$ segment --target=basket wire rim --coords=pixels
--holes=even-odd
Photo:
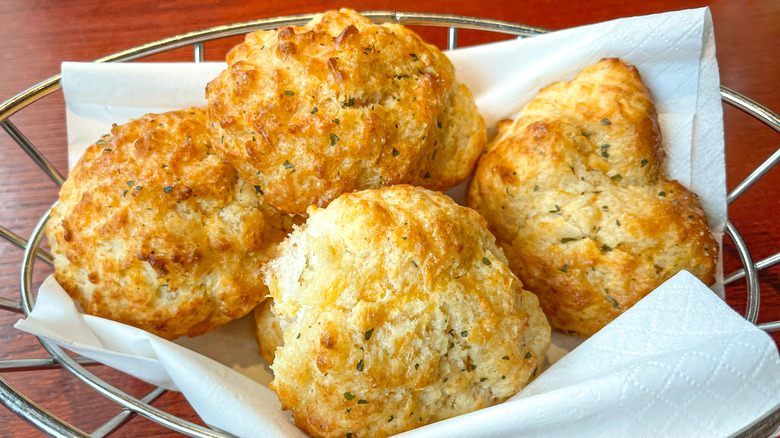
[[[45,339],[37,338],[43,347],[58,364],[105,397],[124,408],[128,415],[138,414],[180,433],[198,437],[232,437],[228,433],[207,428],[188,422],[148,404],[152,400],[140,400],[126,394],[95,376],[55,344]],[[219,26],[173,36],[125,50],[97,59],[92,62],[125,62],[192,45],[195,49],[195,62],[203,61],[204,42],[220,38],[244,34],[252,31],[304,24],[317,14],[303,14],[255,20]],[[448,42],[450,50],[456,47],[458,29],[470,29],[508,34],[523,37],[547,33],[547,29],[499,20],[447,14],[386,11],[367,11],[361,13],[376,23],[392,23],[441,27],[449,27]],[[55,75],[23,91],[0,105],[0,124],[56,184],[61,185],[61,177],[42,155],[36,156],[37,151],[31,143],[32,152],[25,148],[26,137],[11,124],[9,117],[21,109],[60,89],[61,75]],[[43,432],[53,436],[90,436],[42,408],[14,388],[0,377],[0,402]],[[24,246],[24,257],[20,273],[21,309],[28,316],[34,305],[32,290],[32,273],[36,256],[48,262],[51,256],[39,247],[51,209],[37,223],[30,239]],[[753,262],[749,250],[734,225],[729,221],[725,230],[736,246],[744,268],[741,272],[748,282],[748,301],[745,317],[755,325],[760,299],[756,266]],[[780,117],[758,103],[735,91],[721,86],[722,100],[740,109],[780,132]],[[780,404],[733,436],[765,436],[780,425]],[[780,160],[780,149],[729,194],[729,203],[740,195]],[[8,239],[20,247],[24,240],[3,227],[0,232],[7,239],[9,234],[17,239]],[[779,252],[762,268],[766,268],[780,261]],[[739,278],[740,271],[730,276]],[[159,395],[159,388],[151,393]]]

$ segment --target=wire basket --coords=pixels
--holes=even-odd
[[[50,413],[28,398],[0,376],[0,401],[9,409],[43,432],[51,436],[72,437],[104,436],[118,429],[131,417],[140,415],[180,433],[197,437],[226,437],[231,435],[189,422],[148,404],[163,393],[164,389],[158,387],[140,400],[125,393],[97,377],[82,366],[95,362],[85,358],[70,356],[54,343],[38,338],[47,356],[40,359],[12,360],[0,361],[0,371],[15,371],[37,369],[53,365],[62,367],[78,379],[125,410],[89,435]],[[178,35],[129,49],[98,59],[93,62],[115,62],[132,61],[163,52],[189,46],[194,47],[194,62],[204,61],[204,42],[244,34],[252,31],[303,25],[314,15],[295,15],[226,25]],[[457,48],[458,29],[468,29],[520,37],[530,37],[547,32],[545,29],[497,20],[442,14],[377,11],[362,13],[376,23],[397,23],[407,25],[443,27],[447,29],[447,45],[450,50]],[[32,279],[36,259],[52,265],[52,257],[40,246],[49,214],[48,210],[35,227],[28,241],[0,225],[0,235],[24,251],[20,274],[20,301],[0,298],[0,310],[28,314],[32,311],[34,303]],[[61,76],[57,75],[35,85],[0,105],[0,125],[58,187],[63,184],[64,178],[10,120],[10,116],[23,108],[60,89]],[[735,245],[743,268],[726,276],[723,282],[727,285],[744,277],[747,284],[747,304],[744,317],[756,325],[760,300],[758,271],[780,263],[780,252],[758,262],[753,261],[749,249],[732,223],[727,221],[725,231]],[[725,87],[721,87],[721,100],[762,121],[780,134],[780,117],[754,101]],[[780,424],[780,404],[733,436],[746,437],[769,436]],[[727,202],[731,203],[757,181],[780,160],[780,148],[757,168],[727,196]],[[780,321],[758,324],[763,331],[780,331]]]

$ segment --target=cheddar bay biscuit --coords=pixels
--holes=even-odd
[[[439,49],[424,42],[413,32],[397,24],[374,25],[366,18],[352,10],[340,10],[318,16],[305,26],[253,32],[227,55],[228,68],[207,86],[210,122],[218,153],[237,168],[242,177],[262,190],[269,205],[288,213],[304,213],[309,205],[324,206],[342,193],[400,183],[414,184],[437,190],[445,190],[456,185],[469,175],[485,145],[484,123],[467,88],[456,80],[453,65]]]
[[[279,255],[265,267],[265,280],[269,286],[284,338],[273,362],[275,379],[272,385],[285,408],[291,410],[298,426],[316,436],[386,436],[501,402],[520,390],[540,369],[550,338],[550,329],[534,295],[526,291],[506,265],[506,259],[476,211],[459,206],[444,195],[417,187],[399,185],[342,195],[325,209],[309,208],[310,218],[279,246]]]
[[[292,219],[265,205],[253,186],[241,179],[233,169],[214,154],[211,139],[205,127],[205,109],[192,108],[161,114],[150,114],[113,128],[111,133],[92,145],[70,173],[47,225],[47,234],[54,258],[56,279],[87,313],[127,323],[169,339],[202,334],[250,311],[268,294],[258,271],[273,254],[276,245],[292,227]]]
[[[511,267],[529,290],[537,294],[552,327],[566,333],[590,336],[680,270],[688,270],[708,285],[714,282],[718,247],[709,230],[705,215],[695,195],[675,181],[668,181],[661,170],[662,152],[656,114],[651,98],[636,69],[617,59],[606,59],[583,70],[573,81],[552,84],[540,91],[539,95],[522,110],[516,120],[498,123],[499,133],[479,162],[467,194],[468,205],[478,210],[485,218],[507,256]]]

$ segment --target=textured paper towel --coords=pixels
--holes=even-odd
[[[604,435],[717,435],[736,430],[780,401],[778,352],[768,336],[744,322],[691,275],[680,274],[573,352],[569,340],[557,338],[553,358],[565,356],[510,402],[412,431],[408,434],[429,436]],[[654,96],[668,157],[665,168],[670,176],[699,192],[715,232],[722,232],[726,214],[722,119],[710,11],[700,9],[608,22],[531,38],[459,50],[450,54],[460,79],[470,87],[489,128],[502,118],[510,118],[543,87],[553,81],[570,80],[580,69],[604,57],[616,56],[636,65]],[[258,381],[266,383],[271,376],[257,354],[248,321],[237,321],[202,338],[179,340],[178,345],[124,325],[80,314],[56,282],[50,279],[42,285],[33,315],[16,327],[54,340],[70,349],[167,388],[181,390],[207,423],[240,436],[299,436],[288,415],[281,412],[275,395]],[[198,64],[63,64],[63,85],[67,106],[70,160],[73,164],[87,145],[109,130],[111,125],[147,113],[204,104],[204,85],[225,66],[220,63]],[[191,350],[200,351],[224,363],[226,367]]]

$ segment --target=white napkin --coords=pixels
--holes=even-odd
[[[552,361],[567,355],[510,402],[408,432],[415,436],[514,436],[521,434],[553,436],[718,435],[737,430],[780,402],[780,361],[772,339],[744,321],[690,275],[683,272],[574,351],[569,339],[556,338]],[[722,118],[711,18],[707,8],[613,21],[531,38],[449,52],[461,80],[471,88],[489,127],[502,118],[510,118],[544,86],[553,81],[570,80],[579,70],[603,57],[617,56],[637,66],[654,97],[668,154],[667,173],[699,193],[716,234],[722,234],[726,216]],[[267,383],[271,376],[255,347],[250,320],[239,320],[202,337],[171,342],[124,325],[81,314],[52,278],[42,284],[33,314],[15,327],[50,339],[74,351],[166,388],[181,390],[206,423],[240,436],[302,436],[287,414],[280,411],[275,395],[259,382]],[[70,159],[73,164],[84,148],[109,130],[111,125],[148,113],[204,104],[204,85],[225,66],[221,64],[63,64],[63,84],[67,106]]]

